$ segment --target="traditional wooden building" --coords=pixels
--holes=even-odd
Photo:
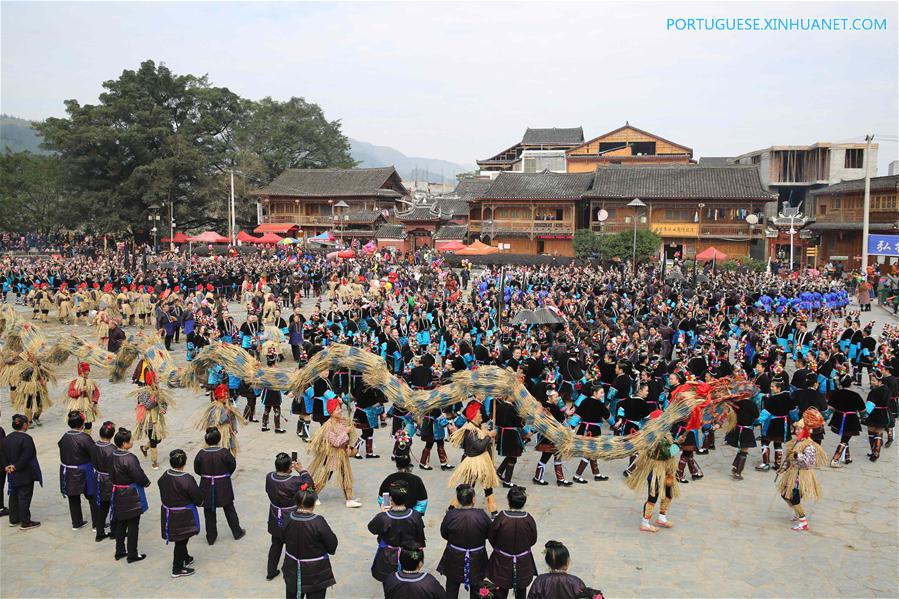
[[[578,175],[545,171],[540,173],[501,173],[489,187],[471,203],[468,224],[470,237],[479,238],[492,244],[502,243],[509,244],[512,253],[570,256],[574,255],[572,241],[577,223],[578,206],[593,181],[593,173]]]
[[[591,172],[599,165],[619,164],[630,165],[691,164],[693,153],[692,149],[630,125],[626,122],[624,126],[594,138],[566,151],[567,171],[573,173]]]
[[[762,188],[757,169],[751,166],[703,167],[695,165],[641,166],[611,165],[596,167],[593,185],[585,194],[589,226],[596,233],[614,233],[633,230],[635,217],[639,228],[650,229],[662,236],[667,257],[681,256],[689,258],[712,245],[732,257],[755,257],[761,259],[764,253],[764,235],[762,225],[750,225],[745,219],[750,215],[762,216],[766,203],[776,201],[777,195]],[[635,209],[627,205],[637,197],[648,206]],[[604,221],[600,215],[608,215]]]
[[[815,205],[814,222],[806,226],[817,236],[817,260],[819,265],[831,262],[841,262],[849,269],[858,269],[861,264],[864,191],[865,183],[862,179],[838,183],[811,192]],[[899,234],[899,175],[872,177],[870,186],[869,233]],[[878,262],[872,257],[871,263]]]
[[[266,187],[254,192],[261,208],[261,225],[271,232],[285,232],[296,226],[306,237],[326,231],[342,232],[344,236],[370,240],[380,225],[386,222],[408,192],[402,183],[399,175],[393,167],[377,168],[335,169],[289,169],[280,175]],[[341,201],[349,207],[336,207]]]
[[[498,173],[508,171],[527,173],[537,173],[547,170],[554,172],[567,172],[566,151],[583,143],[584,139],[583,128],[528,128],[523,136],[521,141],[489,158],[477,161],[480,175],[495,178]]]

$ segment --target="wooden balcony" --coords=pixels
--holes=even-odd
[[[495,220],[489,221],[469,221],[469,231],[473,233],[483,233],[488,235],[499,236],[505,233],[523,233],[534,236],[548,234],[573,234],[575,229],[573,221],[533,221],[511,220]]]
[[[634,226],[633,223],[611,222],[601,222],[595,221],[591,223],[591,230],[597,233],[610,234],[626,231],[633,231]],[[638,223],[637,228],[640,229],[649,229],[649,223]]]
[[[744,223],[718,224],[714,223],[708,224],[703,223],[700,227],[700,235],[703,237],[722,237],[742,239],[749,239],[753,237],[762,235],[762,227],[757,227],[753,230],[748,224]]]

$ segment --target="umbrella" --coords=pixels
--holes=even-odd
[[[228,243],[229,239],[213,231],[207,231],[188,238],[189,242],[204,243]]]
[[[538,324],[561,324],[565,322],[564,318],[557,310],[546,307],[541,307],[534,311],[535,316]]]
[[[336,238],[328,231],[327,231],[317,235],[309,238],[310,241],[323,242],[334,242]]]
[[[254,239],[251,243],[264,244],[275,244],[281,241],[283,239],[279,235],[272,233],[265,233],[259,238]]]
[[[437,242],[437,250],[444,252],[453,252],[464,249],[466,247],[464,243],[460,241],[454,241]]]
[[[280,245],[291,245],[295,243],[300,243],[300,240],[298,240],[288,237],[286,237],[277,243]]]
[[[237,235],[236,239],[241,242],[256,242],[259,238],[255,237],[244,231],[240,231]]]
[[[724,253],[718,250],[713,246],[709,246],[707,249],[697,254],[696,259],[703,261],[719,261],[723,260],[727,258],[727,254]]]
[[[535,312],[531,310],[522,310],[516,313],[511,322],[513,326],[521,324],[537,324]]]
[[[355,258],[355,251],[351,249],[343,250],[337,252],[337,257],[344,259]]]
[[[369,254],[373,253],[377,248],[377,246],[374,241],[370,241],[362,247],[362,251]]]
[[[487,245],[478,240],[476,240],[470,245],[454,252],[456,255],[479,256],[487,255],[496,253],[500,250],[496,247]]]

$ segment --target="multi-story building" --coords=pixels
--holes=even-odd
[[[571,174],[546,171],[538,173],[500,173],[490,186],[471,202],[468,226],[470,237],[479,237],[491,243],[509,243],[511,253],[574,256],[572,241],[577,223],[578,207],[593,181],[593,174]]]
[[[663,238],[666,254],[670,259],[677,255],[688,258],[712,245],[729,256],[763,258],[763,228],[746,220],[749,215],[762,215],[766,204],[775,200],[777,195],[763,189],[756,168],[739,166],[703,167],[697,165],[625,166],[610,165],[596,168],[593,184],[585,196],[589,211],[589,227],[596,233],[614,233],[633,230],[635,217],[638,228],[651,229]],[[646,204],[646,208],[632,208],[627,205],[636,198]]]
[[[865,180],[861,179],[834,184],[811,192],[816,206],[815,221],[807,227],[820,237],[817,255],[817,263],[842,262],[847,269],[859,269],[861,262],[864,196]],[[869,233],[899,234],[899,175],[872,178],[870,184]],[[888,258],[871,258],[871,263],[889,263]]]
[[[289,169],[280,175],[266,187],[254,192],[261,209],[261,223],[258,231],[285,232],[298,227],[304,236],[311,236],[330,230],[351,238],[370,239],[381,224],[387,221],[396,207],[408,205],[408,193],[395,169],[391,167],[377,168],[331,169]]]
[[[477,161],[480,176],[494,178],[501,172],[508,171],[526,173],[537,173],[546,170],[563,173],[567,171],[566,151],[578,146],[584,142],[583,127],[574,128],[528,128],[521,141],[489,158]]]
[[[692,149],[637,128],[626,122],[624,126],[599,136],[571,149],[566,152],[567,171],[574,173],[592,172],[597,166],[613,164],[630,165],[690,164],[692,160]]]

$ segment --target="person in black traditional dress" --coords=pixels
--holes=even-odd
[[[40,522],[32,520],[30,508],[34,489],[34,483],[38,482],[43,485],[42,475],[37,458],[36,448],[33,439],[27,433],[30,426],[28,416],[16,413],[12,418],[12,432],[2,439],[2,464],[8,479],[9,507],[9,526],[20,526],[23,531],[40,527]]]
[[[79,411],[70,411],[66,419],[70,429],[60,439],[58,443],[60,458],[60,489],[63,496],[67,496],[73,531],[84,527],[87,523],[83,516],[81,501],[81,495],[85,496],[93,513],[95,486],[96,480],[93,467],[93,455],[96,447],[91,436],[84,432],[85,418]]]
[[[204,500],[204,496],[193,476],[185,471],[187,456],[183,450],[175,449],[169,453],[170,468],[164,472],[157,482],[159,488],[161,505],[161,534],[166,543],[174,542],[172,578],[194,575],[195,570],[191,566],[195,559],[189,555],[187,546],[191,537],[200,534],[200,522],[197,506]]]
[[[261,431],[266,432],[270,430],[269,425],[269,413],[273,412],[275,432],[281,434],[286,433],[285,429],[281,428],[281,414],[282,394],[280,390],[267,387],[262,387],[259,397],[264,408]]]
[[[402,546],[413,543],[422,548],[425,544],[424,524],[420,513],[408,507],[408,488],[405,483],[398,481],[391,484],[389,492],[391,505],[374,516],[368,525],[368,530],[378,538],[378,547],[371,568],[372,576],[380,582],[384,582],[390,574],[398,570],[398,554]]]
[[[544,478],[546,466],[550,458],[554,458],[554,469],[557,486],[570,487],[573,483],[565,478],[563,461],[551,439],[542,435],[535,448],[541,455],[536,466],[535,474],[532,480],[533,483],[542,486],[548,485]],[[546,402],[540,402],[544,410],[560,423],[565,421],[568,414],[558,392],[554,390],[548,390]]]
[[[527,595],[527,599],[576,599],[586,590],[586,586],[582,579],[567,573],[570,563],[570,553],[566,546],[559,541],[551,540],[544,545],[545,560],[550,569],[548,573],[538,575],[534,580]]]
[[[281,532],[285,547],[285,557],[282,567],[287,599],[324,599],[328,588],[336,584],[329,556],[335,554],[338,546],[338,540],[324,517],[313,512],[319,496],[309,482],[302,482],[296,496],[296,510],[284,517],[284,524]]]
[[[797,378],[794,372],[793,384],[796,388],[792,395],[798,409],[799,414],[804,414],[808,408],[813,407],[822,413],[827,410],[827,402],[823,395],[817,390],[818,382],[817,374],[807,370],[804,375]],[[811,439],[820,445],[825,435],[825,430],[823,425],[811,431],[810,433]]]
[[[759,409],[753,398],[740,399],[734,406],[736,414],[736,425],[725,437],[725,442],[738,450],[732,465],[732,477],[738,480],[743,480],[742,473],[746,463],[749,449],[757,446],[754,430],[754,424],[759,415]]]
[[[284,544],[282,533],[286,516],[295,509],[296,501],[296,494],[304,483],[310,488],[314,488],[313,479],[299,461],[294,461],[289,454],[282,452],[275,457],[275,471],[266,475],[265,488],[270,504],[268,511],[268,531],[271,537],[271,544],[268,555],[267,572],[266,580],[273,580],[280,572],[278,568]]]
[[[613,427],[622,437],[639,432],[643,421],[651,412],[649,405],[645,400],[648,395],[648,386],[641,384],[637,389],[635,395],[624,398],[618,402],[614,415],[616,421]],[[635,452],[629,456],[628,467],[622,472],[625,478],[629,477],[634,470],[639,453]]]
[[[110,521],[110,532],[106,535],[106,523],[110,510],[110,505],[112,494],[112,486],[110,472],[112,455],[115,450],[112,440],[116,430],[114,423],[106,420],[99,429],[99,440],[95,442],[96,448],[93,454],[93,463],[95,478],[95,499],[92,503],[93,526],[96,531],[95,541],[99,542],[106,538],[115,539],[115,520]]]
[[[434,576],[422,570],[424,559],[424,550],[416,545],[412,544],[401,548],[399,555],[400,571],[393,572],[383,581],[384,599],[446,599],[447,595]]]
[[[832,391],[828,397],[828,402],[833,411],[830,423],[831,431],[840,436],[840,441],[830,462],[830,467],[836,468],[840,466],[841,461],[847,465],[852,462],[848,446],[851,438],[860,434],[861,430],[860,413],[865,411],[865,403],[862,397],[852,389],[852,376],[847,374],[840,381],[841,387]]]
[[[0,424],[0,517],[10,516],[9,510],[5,505],[6,494],[3,490],[6,489],[6,471],[5,466],[6,464],[3,452],[3,440],[6,436],[5,430]]]
[[[353,423],[360,431],[360,437],[356,445],[356,459],[363,459],[363,444],[364,446],[364,458],[375,459],[380,457],[374,450],[373,435],[375,429],[379,428],[378,417],[385,412],[383,405],[388,401],[382,391],[361,382],[353,387],[352,394],[355,400],[355,410],[353,414]]]
[[[883,374],[878,370],[870,371],[871,388],[867,397],[867,404],[874,404],[865,422],[868,430],[868,436],[870,448],[869,458],[872,462],[876,461],[880,456],[884,430],[888,429],[890,425],[890,416],[889,407],[890,397],[888,388],[883,383]]]
[[[517,460],[523,453],[523,432],[524,422],[512,403],[503,397],[493,399],[497,402],[494,422],[497,432],[495,441],[497,454],[504,457],[497,469],[497,473],[501,480],[503,487],[510,488],[516,486],[512,479]]]
[[[591,395],[581,400],[579,404],[576,402],[575,414],[579,419],[577,434],[589,437],[599,437],[602,433],[602,422],[609,419],[610,415],[609,409],[605,402],[603,385],[597,381],[593,385]],[[593,474],[594,481],[607,481],[609,477],[599,472],[597,459],[582,457],[573,477],[574,482],[586,485],[587,481],[582,475],[588,465],[589,465]]]
[[[477,599],[479,586],[485,577],[487,561],[486,543],[492,521],[482,509],[473,509],[476,492],[471,485],[461,484],[456,487],[456,500],[459,507],[447,511],[440,527],[441,536],[447,540],[447,546],[437,567],[437,571],[446,577],[446,594],[449,599],[457,599],[460,587],[464,585],[469,592],[470,599]]]
[[[118,560],[127,556],[128,564],[146,559],[146,555],[137,551],[140,517],[148,508],[144,489],[151,484],[141,467],[138,458],[129,451],[133,446],[132,432],[120,426],[114,438],[116,449],[112,455],[110,470],[112,488],[111,511],[115,520],[116,538],[116,549],[114,557]]]
[[[790,413],[796,408],[796,403],[788,391],[784,390],[781,379],[776,378],[771,381],[771,394],[763,399],[763,408],[771,418],[763,426],[763,432],[761,440],[762,448],[762,462],[756,466],[756,470],[766,471],[771,470],[769,444],[774,444],[774,455],[773,466],[775,470],[779,470],[783,455],[783,444],[791,439]]]
[[[384,495],[389,493],[391,484],[398,481],[404,483],[407,487],[407,504],[424,516],[428,505],[428,497],[426,488],[422,479],[411,471],[411,442],[404,439],[397,442],[395,452],[395,464],[397,471],[387,476],[382,482],[379,488],[377,502],[384,510],[390,507],[383,504]],[[404,436],[401,431],[400,436]]]
[[[488,562],[487,578],[498,586],[497,599],[506,599],[511,589],[516,599],[524,599],[526,591],[536,573],[536,566],[531,550],[538,537],[536,523],[532,516],[523,510],[527,500],[526,490],[520,486],[509,490],[507,497],[509,509],[501,511],[492,521],[488,537],[493,550]]]
[[[205,436],[206,447],[199,450],[194,461],[194,471],[200,478],[200,488],[204,494],[204,516],[206,528],[206,537],[209,545],[213,545],[217,539],[217,508],[222,508],[235,540],[241,539],[247,532],[240,527],[239,518],[234,507],[234,495],[231,477],[236,468],[236,460],[229,450],[219,446],[221,435],[216,427],[208,427]]]

